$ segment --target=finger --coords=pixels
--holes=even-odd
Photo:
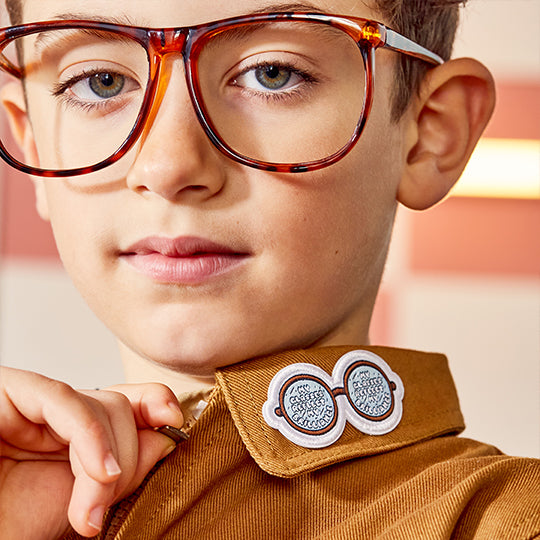
[[[93,400],[103,408],[109,416],[109,420],[115,441],[115,447],[122,472],[112,482],[102,483],[89,476],[77,452],[72,448],[70,454],[70,459],[72,471],[75,478],[68,510],[68,519],[76,531],[85,536],[95,536],[101,528],[103,516],[107,508],[117,500],[122,488],[132,480],[136,469],[139,451],[138,436],[129,401],[123,395],[112,392],[100,392],[99,401],[87,396],[89,400]]]
[[[92,406],[92,402],[66,384],[34,373],[6,368],[2,368],[3,403],[8,400],[17,412],[33,424],[46,425],[51,437],[62,443],[73,447],[89,476],[101,482],[110,482],[115,480],[121,472],[115,454],[114,438],[107,416],[99,406]],[[4,424],[4,417],[2,413],[2,424]]]
[[[105,483],[97,481],[88,475],[82,462],[74,450],[70,454],[71,469],[75,478],[68,509],[68,519],[75,530],[84,536],[95,536],[101,529],[103,516],[107,509],[118,499],[117,495],[125,485],[131,481],[136,470],[139,445],[135,423],[127,400],[123,395],[107,396],[104,391],[100,403],[105,409],[110,408],[111,422],[122,472],[114,481]],[[126,422],[123,408],[128,410],[129,415]],[[120,398],[124,401],[124,405],[116,403]]]
[[[131,404],[127,397],[123,394],[117,392],[104,390],[100,391],[85,392],[85,396],[92,407],[96,407],[96,414],[101,410],[107,417],[107,421],[112,433],[112,440],[119,466],[122,471],[122,475],[128,478],[132,477],[137,464],[138,454],[139,450],[138,445],[138,434]]]
[[[4,444],[8,442],[13,449],[36,450],[43,452],[55,452],[65,448],[64,444],[51,434],[44,424],[37,424],[25,417],[17,407],[15,403],[26,400],[25,394],[30,390],[33,377],[29,374],[29,384],[19,388],[17,380],[13,381],[17,374],[16,370],[5,368],[0,368],[0,438]],[[3,446],[1,455],[5,456],[5,447]],[[15,391],[10,387],[15,386]],[[40,391],[36,387],[36,392]]]
[[[174,451],[176,447],[176,443],[168,437],[152,430],[139,430],[139,452],[137,466],[132,479],[127,485],[123,486],[120,494],[120,498],[124,498],[129,495],[139,487],[147,475],[157,463],[166,457]]]
[[[106,389],[122,393],[127,397],[131,404],[136,423],[138,428],[157,427],[164,425],[169,425],[180,428],[184,424],[184,419],[177,399],[174,393],[166,386],[161,384],[154,383],[148,384],[117,385]]]
[[[138,431],[138,454],[135,468],[129,478],[124,472],[115,483],[107,484],[102,484],[88,477],[83,469],[79,466],[76,456],[73,460],[73,469],[76,476],[68,511],[68,517],[71,524],[76,531],[85,536],[92,536],[98,533],[102,526],[103,517],[108,508],[113,504],[133,493],[156,464],[175,449],[175,443],[167,437],[148,429]]]
[[[24,450],[17,446],[12,445],[3,440],[0,444],[0,456],[3,458],[8,458],[17,461],[36,461],[59,462],[65,462],[69,461],[68,454],[68,448],[63,445],[62,446],[61,450],[54,452],[43,452],[35,450]]]
[[[9,474],[5,476],[0,495],[0,539],[17,539],[61,538],[68,525],[67,510],[72,489],[73,479],[68,461],[61,462],[49,462],[45,464],[39,461],[31,461],[23,464],[12,462]],[[2,468],[7,464],[3,461]]]
[[[114,503],[116,488],[116,484],[104,484],[97,482],[85,474],[83,470],[76,477],[73,485],[73,489],[68,508],[68,519],[73,528],[80,534],[84,536],[95,536],[102,528],[103,517],[107,509]]]
[[[99,392],[93,391],[82,392],[90,405],[104,411],[108,418],[114,440],[114,445],[122,473],[112,483],[101,483],[88,476],[84,466],[76,452],[71,457],[72,469],[75,479],[72,496],[68,512],[69,519],[72,525],[81,535],[94,535],[99,531],[104,513],[109,506],[119,499],[119,494],[125,490],[126,486],[131,484],[138,468],[139,450],[139,439],[131,404],[126,396],[117,392],[104,390]]]

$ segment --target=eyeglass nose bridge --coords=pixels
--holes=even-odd
[[[189,33],[189,28],[184,28],[172,29],[160,29],[162,30],[152,29],[148,30],[148,46],[151,60],[155,57],[162,57],[168,54],[180,53],[184,56],[186,46],[190,32]]]
[[[149,80],[146,98],[140,115],[137,128],[132,135],[134,139],[145,139],[153,125],[166,93],[171,76],[171,69],[165,68],[165,58],[170,55],[181,55],[184,62],[184,70],[186,70],[186,50],[188,45],[189,29],[164,29],[162,30],[149,30],[147,47],[150,65]]]

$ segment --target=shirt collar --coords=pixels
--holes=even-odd
[[[326,347],[285,352],[248,361],[219,369],[216,374],[217,391],[222,393],[236,427],[245,445],[253,458],[264,471],[275,476],[290,477],[322,468],[349,459],[376,455],[444,434],[457,433],[464,429],[463,418],[459,408],[458,398],[445,355],[382,347]],[[398,426],[390,432],[383,435],[365,435],[347,422],[342,435],[336,442],[325,448],[306,448],[293,443],[280,432],[267,424],[262,413],[263,406],[268,397],[268,389],[273,378],[282,369],[296,363],[312,364],[331,374],[336,362],[345,354],[356,350],[368,351],[381,357],[399,377],[403,383],[404,390],[402,418]]]

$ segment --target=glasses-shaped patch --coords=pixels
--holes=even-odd
[[[402,381],[383,359],[368,351],[360,350],[348,353],[339,359],[335,366],[331,377],[321,369],[311,364],[298,363],[287,367],[278,372],[269,386],[268,399],[263,407],[263,416],[268,424],[278,430],[287,438],[298,445],[311,448],[320,448],[328,446],[335,442],[342,434],[347,420],[361,432],[371,435],[383,435],[395,429],[402,418],[402,401],[404,393]]]
[[[9,164],[23,171],[42,176],[72,176],[96,171],[123,159],[134,161],[141,143],[166,95],[181,102],[179,86],[170,82],[175,72],[166,59],[182,59],[185,75],[185,87],[202,128],[215,146],[233,160],[258,169],[283,172],[302,172],[327,166],[346,156],[360,136],[372,105],[374,49],[388,48],[435,65],[442,62],[438,56],[379,23],[365,19],[317,14],[287,12],[244,16],[191,27],[154,29],[88,21],[56,21],[23,25],[0,30],[0,70],[21,80],[24,96],[15,104],[4,99],[5,111],[15,137],[1,136],[1,155]],[[30,125],[34,134],[31,142],[26,130]],[[185,129],[182,120],[178,115],[178,130]]]

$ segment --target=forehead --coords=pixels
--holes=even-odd
[[[265,11],[312,11],[379,19],[378,12],[370,7],[371,0],[302,0],[298,2],[289,2],[277,0],[199,0],[188,2],[181,2],[175,0],[118,0],[112,2],[108,0],[22,0],[24,22],[30,22],[68,16],[72,18],[92,18],[97,16],[105,18],[128,20],[135,25],[160,27],[187,26],[239,15]]]

